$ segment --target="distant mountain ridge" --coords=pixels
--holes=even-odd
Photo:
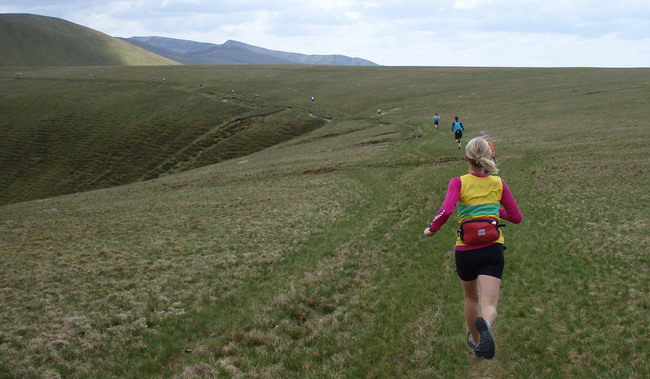
[[[152,36],[140,37],[123,38],[123,40],[162,56],[186,64],[296,64],[319,65],[368,66],[378,66],[378,64],[368,60],[340,55],[311,55],[271,50],[236,41],[229,40],[223,44],[215,44]]]
[[[373,62],[359,58],[354,58],[342,55],[310,55],[272,50],[230,40],[222,45],[161,37],[144,37],[116,38],[90,28],[57,18],[30,14],[0,14],[0,67],[43,66],[127,66],[134,65],[147,66],[176,64],[207,65],[219,64],[246,65],[298,64],[313,65],[362,66],[378,66]]]
[[[0,66],[99,66],[140,65],[145,66],[179,64],[175,61],[155,54],[147,50],[97,31],[65,20],[51,17],[28,14],[0,14]]]

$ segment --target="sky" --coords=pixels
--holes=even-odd
[[[96,30],[115,37],[157,36],[220,44],[230,39],[269,49],[308,54],[339,54],[367,59],[384,66],[575,67],[650,67],[650,0],[380,0],[56,0],[0,0],[0,13],[28,13],[61,18]]]

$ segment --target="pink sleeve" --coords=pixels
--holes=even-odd
[[[451,179],[449,183],[448,188],[445,199],[442,205],[438,211],[429,228],[432,231],[438,231],[447,221],[451,215],[454,211],[459,200],[462,183],[459,177],[456,177]]]
[[[502,178],[502,189],[503,187],[502,195],[501,204],[504,208],[499,209],[499,214],[500,218],[516,224],[518,224],[522,221],[523,217],[519,209],[515,200],[506,184]]]

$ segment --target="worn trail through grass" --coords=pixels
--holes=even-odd
[[[356,364],[347,360],[341,361],[341,354],[358,355],[351,336],[333,340],[329,337],[339,329],[348,330],[353,324],[362,329],[372,325],[380,326],[382,322],[367,315],[367,311],[381,315],[384,307],[394,307],[395,317],[405,318],[397,306],[371,300],[386,289],[368,285],[373,277],[383,277],[382,272],[397,270],[386,261],[386,257],[394,254],[396,247],[382,246],[382,234],[396,232],[387,227],[408,213],[399,206],[400,199],[394,199],[396,180],[405,169],[353,169],[335,173],[353,177],[365,187],[363,205],[349,214],[345,220],[332,225],[312,225],[320,230],[296,251],[260,274],[257,278],[194,317],[200,321],[184,327],[173,323],[174,333],[161,332],[170,340],[161,346],[168,346],[173,350],[159,353],[158,359],[144,359],[138,354],[131,358],[134,362],[125,364],[129,371],[140,363],[147,363],[140,369],[149,374],[169,366],[168,361],[173,361],[171,367],[200,371],[201,363],[195,368],[196,356],[210,355],[220,362],[221,369],[234,376],[243,372],[253,373],[260,364],[268,370],[277,369],[276,375],[287,369],[308,374],[317,367],[302,366],[304,361],[315,359],[322,361],[329,373],[365,374],[355,371]],[[369,329],[353,338],[375,339],[383,350],[392,343],[383,337],[400,332],[379,327]],[[178,338],[181,334],[189,352],[177,355]],[[364,359],[380,360],[369,353]],[[274,374],[267,371],[256,374]],[[386,351],[381,356],[392,354]]]
[[[426,247],[416,231],[427,216],[421,204],[426,201],[431,178],[425,170],[436,168],[435,164],[422,167],[398,164],[393,167],[344,168],[336,171],[321,171],[318,175],[347,176],[362,184],[363,202],[359,207],[349,210],[344,220],[326,226],[316,225],[314,235],[293,253],[223,300],[211,305],[204,314],[196,316],[201,322],[185,327],[173,324],[174,333],[161,333],[170,338],[168,344],[172,349],[154,359],[135,356],[132,365],[137,366],[137,362],[148,362],[141,370],[149,375],[204,374],[279,376],[288,370],[298,375],[359,376],[396,376],[414,372],[420,375],[443,375],[449,367],[435,362],[443,355],[448,365],[457,365],[472,357],[464,351],[462,337],[462,323],[448,321],[446,315],[457,312],[455,300],[449,295],[458,291],[447,254]],[[179,352],[177,331],[184,337],[185,352]]]

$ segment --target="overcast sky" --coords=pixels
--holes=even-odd
[[[367,59],[386,66],[431,66],[600,67],[650,67],[650,0],[394,0],[137,0],[0,0],[0,13],[29,13],[61,18],[116,37],[159,36],[220,44],[230,39],[270,49],[309,54],[340,54]]]

